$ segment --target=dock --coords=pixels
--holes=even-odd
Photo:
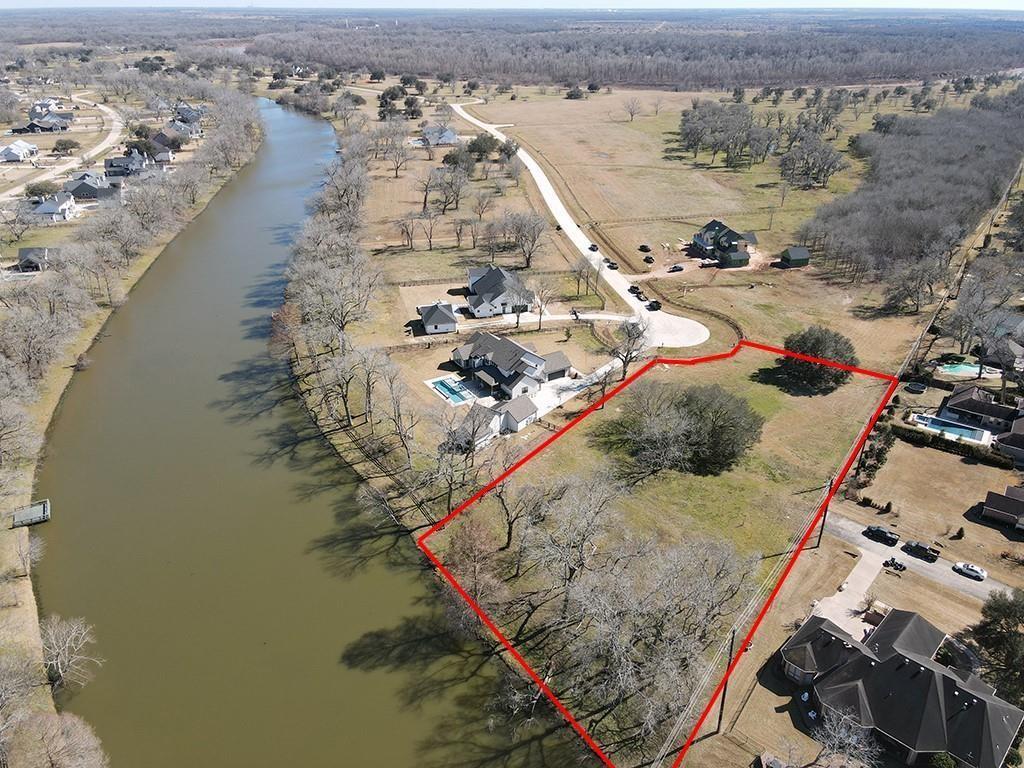
[[[49,498],[36,502],[28,506],[15,511],[12,517],[12,528],[30,526],[50,520],[51,515]]]

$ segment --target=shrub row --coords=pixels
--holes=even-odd
[[[929,447],[966,457],[1000,468],[1013,469],[1015,465],[1013,459],[990,449],[984,447],[963,442],[952,441],[927,432],[900,424],[893,424],[891,428],[893,433],[899,438],[910,444]]]

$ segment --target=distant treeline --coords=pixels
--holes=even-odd
[[[822,251],[827,260],[847,268],[856,276],[878,276],[887,281],[891,305],[917,308],[946,276],[948,265],[962,238],[979,224],[983,215],[998,202],[1015,175],[1024,153],[1024,85],[1004,96],[976,95],[969,110],[943,109],[929,117],[876,116],[875,129],[851,139],[852,151],[869,159],[868,178],[857,190],[819,209],[814,219],[804,226],[804,237]]]
[[[543,11],[383,11],[269,10],[135,9],[109,10],[0,11],[0,45],[72,42],[94,47],[121,46],[172,49],[205,41],[223,51],[239,52],[244,42],[251,54],[281,63],[333,68],[340,73],[384,68],[388,73],[411,72],[425,77],[441,74],[499,82],[634,84],[681,88],[861,83],[880,80],[923,79],[992,72],[1019,66],[1024,59],[1024,15],[1011,13],[838,12],[744,11],[547,12]],[[63,54],[76,55],[71,46]]]

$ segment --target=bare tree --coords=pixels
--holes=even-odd
[[[69,711],[59,713],[44,713],[36,715],[34,719],[39,735],[39,741],[45,754],[47,768],[108,768],[109,761],[96,734],[85,720]]]
[[[21,241],[33,225],[30,209],[26,204],[20,202],[4,208],[0,212],[0,216],[6,235],[5,239],[7,243],[12,245]]]
[[[822,749],[812,765],[822,765],[828,768],[873,768],[881,763],[882,749],[869,730],[858,723],[852,713],[840,712],[824,709],[820,725],[814,730],[814,737],[822,745]]]
[[[654,116],[658,116],[664,105],[664,98],[659,95],[653,99],[652,104],[652,109]]]
[[[486,191],[482,191],[474,195],[472,208],[478,220],[482,220],[484,216],[492,207],[494,203],[494,198],[492,194]]]
[[[622,108],[629,118],[631,123],[641,111],[642,107],[639,97],[630,97],[623,101]]]
[[[427,239],[427,249],[433,251],[433,238],[436,225],[440,215],[434,210],[428,209],[419,216],[420,225]]]
[[[30,576],[32,568],[41,561],[45,553],[45,541],[30,532],[26,532],[26,534],[17,536],[16,545],[16,549],[19,561],[22,567],[23,575],[26,577]]]
[[[385,158],[390,164],[394,172],[394,178],[397,179],[402,168],[406,166],[412,156],[408,146],[404,141],[392,144],[385,153]]]
[[[518,187],[523,173],[525,169],[525,166],[520,158],[516,156],[510,159],[506,165],[506,173],[509,179],[514,182],[515,186]]]
[[[555,285],[549,280],[538,279],[531,282],[530,287],[532,289],[534,304],[536,308],[538,316],[538,331],[542,328],[543,317],[548,305],[560,294]]]
[[[618,330],[619,339],[612,351],[613,357],[621,363],[621,373],[620,380],[624,380],[628,374],[629,366],[643,356],[647,343],[646,338],[648,327],[646,320],[636,319],[630,319],[622,322]]]
[[[44,664],[49,681],[55,690],[82,686],[90,680],[95,667],[103,663],[100,659],[91,655],[88,648],[95,642],[93,627],[80,618],[65,619],[57,615],[49,615],[41,621],[40,628],[42,639]]]
[[[525,267],[530,268],[534,257],[542,244],[542,239],[547,229],[547,219],[533,211],[512,213],[508,215],[510,233],[513,241],[523,257]]]
[[[395,222],[403,239],[403,244],[410,250],[414,250],[414,240],[416,225],[418,217],[412,215],[408,215]]]

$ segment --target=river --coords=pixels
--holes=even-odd
[[[390,768],[450,764],[431,740],[454,692],[466,693],[465,686],[423,686],[416,627],[436,625],[436,600],[416,553],[406,541],[352,543],[367,529],[355,511],[356,477],[327,450],[290,394],[286,369],[268,355],[269,314],[281,301],[289,245],[336,144],[330,125],[261,101],[267,140],[255,158],[167,248],[107,325],[91,353],[92,367],[75,375],[49,433],[36,495],[52,499],[54,519],[40,529],[48,549],[36,575],[42,613],[86,617],[95,627],[103,665],[89,685],[62,704],[94,725],[116,768],[204,766],[386,766]],[[446,644],[441,635],[421,641],[424,652]],[[362,557],[367,546],[390,550],[390,556]],[[393,643],[408,649],[398,661],[386,657]]]

